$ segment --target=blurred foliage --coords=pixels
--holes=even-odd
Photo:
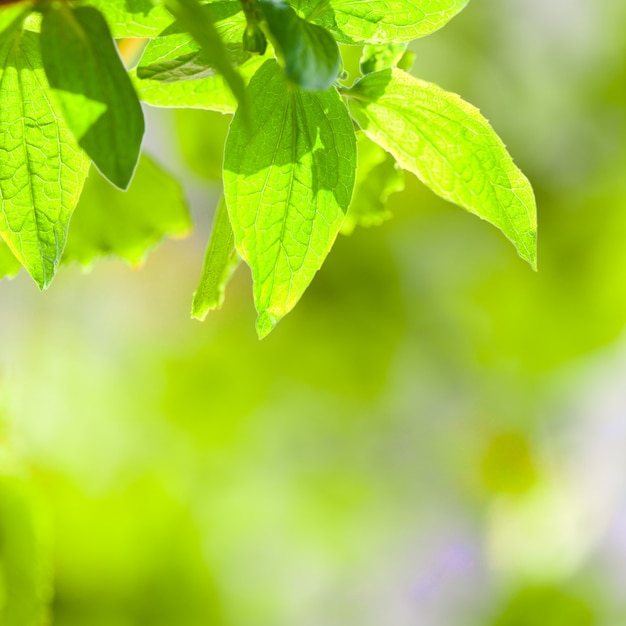
[[[377,228],[359,229],[340,239],[296,311],[263,343],[255,339],[248,269],[237,269],[223,310],[211,313],[203,324],[187,319],[209,229],[201,226],[191,240],[160,245],[137,274],[117,262],[95,265],[88,280],[73,266],[62,271],[53,289],[41,296],[23,276],[0,285],[0,412],[7,427],[2,456],[29,470],[17,476],[11,463],[3,461],[0,488],[0,624],[33,624],[55,589],[49,612],[55,625],[120,626],[180,625],[279,626],[358,625],[614,626],[626,620],[626,514],[624,398],[626,294],[626,102],[624,98],[626,5],[609,0],[558,2],[485,0],[473,3],[442,32],[411,44],[417,75],[463,95],[482,108],[536,188],[540,214],[539,273],[532,273],[499,235],[459,209],[436,199],[411,176],[386,206],[392,217]],[[185,176],[199,224],[208,224],[219,190],[213,180],[228,117],[187,110],[170,117],[179,145],[164,145],[158,159]],[[358,67],[360,48],[345,60],[348,73]],[[179,147],[189,164],[186,168],[174,159]]]
[[[533,626],[538,623],[539,615],[544,622],[556,626],[592,626],[598,623],[595,610],[588,603],[585,599],[562,589],[546,587],[529,587],[522,590],[511,598],[503,608],[498,618],[493,621],[493,626]]]
[[[46,614],[52,594],[51,581],[52,573],[49,540],[45,517],[32,487],[27,480],[10,475],[4,475],[0,480],[0,622],[9,626],[17,626],[40,623]]]

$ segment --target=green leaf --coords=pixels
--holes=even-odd
[[[204,52],[199,44],[180,28],[179,23],[174,23],[157,38],[150,41],[146,47],[136,73],[138,78],[166,81],[172,81],[202,78],[216,74],[212,58]],[[246,21],[238,1],[222,1],[203,6],[202,9],[213,22],[219,35],[225,43],[232,62],[236,65],[242,65],[251,55],[243,50],[241,42],[246,28]]]
[[[364,76],[348,93],[351,113],[369,137],[391,153],[402,167],[416,174],[424,184],[441,197],[461,206],[498,227],[516,247],[521,257],[536,268],[536,206],[532,189],[527,179],[515,165],[499,137],[476,108],[435,85],[419,80],[398,69],[389,69]]]
[[[165,0],[165,5],[176,19],[182,29],[188,31],[200,46],[212,66],[216,68],[224,79],[240,104],[245,101],[245,85],[242,78],[233,67],[228,50],[225,46],[211,18],[197,0]]]
[[[71,221],[67,243],[61,262],[65,264],[77,262],[84,267],[89,267],[102,257],[115,256],[135,265],[140,264],[149,250],[165,236],[185,236],[191,228],[191,218],[179,183],[144,153],[140,160],[132,183],[127,191],[123,192],[113,186],[94,169],[90,171],[79,202]],[[21,266],[4,242],[0,241],[0,278],[14,276]]]
[[[215,216],[209,242],[205,256],[202,275],[198,288],[194,294],[191,314],[193,318],[203,321],[209,312],[221,308],[224,300],[225,287],[241,261],[236,251],[233,232],[223,197],[219,203]]]
[[[287,78],[304,90],[311,91],[325,90],[332,86],[338,77],[341,60],[337,43],[330,33],[321,27],[310,24],[300,18],[290,6],[281,0],[259,0],[259,4],[270,32],[272,42],[285,67]]]
[[[154,80],[142,80],[137,78],[135,70],[129,74],[141,100],[153,106],[162,107],[181,107],[213,110],[223,113],[233,113],[237,107],[237,101],[228,88],[222,75],[214,75],[203,79],[171,82],[165,82]],[[243,81],[245,85],[258,69],[267,59],[258,56],[254,56],[238,68]]]
[[[114,255],[136,266],[143,260],[148,250],[166,236],[182,236],[187,234],[191,227],[191,220],[181,187],[179,183],[144,153],[140,159],[134,178],[127,192],[122,192],[111,185],[93,168],[86,182],[80,201],[72,219],[67,244],[62,263],[77,262],[83,266],[89,266],[100,257]]]
[[[11,278],[17,275],[22,266],[15,256],[13,254],[8,246],[0,238],[0,279],[7,277]]]
[[[65,244],[67,227],[72,213],[78,201],[90,163],[76,143],[73,135],[63,120],[60,107],[48,86],[40,54],[39,37],[36,33],[16,31],[0,41],[0,192],[0,235],[42,289],[49,285],[54,276]]]
[[[267,335],[281,318],[293,308],[321,266],[332,246],[348,208],[354,184],[356,160],[355,130],[345,107],[334,88],[326,92],[306,92],[288,84],[277,62],[270,60],[261,67],[249,84],[250,124],[246,123],[239,110],[234,116],[225,147],[224,168],[225,196],[238,252],[252,269],[256,307],[258,312],[257,331],[260,337]]]
[[[406,43],[392,43],[388,44],[371,44],[364,46],[360,64],[360,69],[362,74],[366,74],[386,69],[397,66],[405,54],[407,45]]]
[[[63,4],[59,9],[48,9],[44,16],[41,34],[41,45],[44,67],[51,87],[56,91],[65,119],[81,146],[101,172],[114,184],[122,189],[127,188],[137,163],[145,128],[143,114],[136,94],[115,47],[104,18],[97,10],[90,7],[69,8]]]
[[[243,12],[241,3],[237,0],[212,0],[208,4],[200,5],[199,10],[204,14],[203,19],[207,19],[212,22],[222,41],[226,43],[242,43],[243,32],[247,24],[245,16]],[[173,36],[180,35],[185,35],[189,39],[184,19],[183,22],[176,20],[160,33],[158,39],[166,39]]]
[[[358,156],[355,188],[347,216],[342,225],[341,230],[342,234],[351,234],[357,225],[366,227],[379,225],[391,217],[385,206],[389,196],[404,189],[404,174],[392,156],[377,144],[370,140],[365,133],[358,131],[357,136],[357,152]]]
[[[185,41],[178,47],[174,47],[170,41],[164,44],[159,40],[152,40],[159,43],[159,47],[163,46],[165,54],[156,60],[148,60],[137,67],[137,77],[143,80],[147,79],[168,82],[174,82],[184,80],[196,80],[213,76],[217,73],[211,60],[202,49],[195,49],[193,42]],[[249,53],[244,52],[241,47],[227,46],[231,55],[231,59],[236,66],[243,63],[250,57]],[[154,54],[155,50],[151,48],[150,53]]]
[[[293,5],[307,19],[329,30],[339,42],[348,44],[363,43],[395,43],[409,41],[429,34],[441,28],[467,5],[469,0],[369,0],[365,1],[345,0],[294,0]]]
[[[99,10],[105,17],[114,38],[135,37],[156,37],[173,22],[173,17],[166,9],[161,2],[156,2],[152,0],[82,0],[81,5],[91,6]]]
[[[0,33],[6,30],[20,22],[27,16],[29,9],[32,8],[30,3],[19,3],[21,4],[4,7],[0,7]]]

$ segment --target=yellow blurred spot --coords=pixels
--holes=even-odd
[[[537,472],[530,447],[526,439],[518,433],[500,433],[489,442],[482,458],[481,467],[482,480],[488,489],[495,493],[522,494],[530,490],[537,482]]]

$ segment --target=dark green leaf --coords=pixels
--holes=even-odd
[[[219,203],[215,216],[209,242],[205,256],[202,275],[199,286],[194,294],[192,308],[192,318],[204,320],[208,312],[221,308],[224,298],[225,288],[233,273],[242,261],[236,251],[233,232],[223,197]]]
[[[123,189],[128,187],[138,160],[144,129],[143,112],[129,78],[116,50],[104,18],[97,10],[90,7],[70,8],[62,4],[59,9],[51,8],[46,11],[42,25],[41,44],[44,68],[51,86],[56,92],[66,120],[79,143],[101,172],[114,184]]]
[[[243,49],[248,52],[263,55],[267,49],[267,40],[265,34],[258,25],[254,24],[247,26],[244,32],[242,40]]]
[[[336,41],[326,30],[302,20],[290,6],[281,0],[259,0],[263,15],[267,23],[274,46],[285,67],[285,72],[289,80],[308,92],[328,89],[337,79],[340,67],[340,55]]]

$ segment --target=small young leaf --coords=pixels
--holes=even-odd
[[[389,196],[404,189],[404,174],[392,156],[377,144],[370,140],[364,132],[358,131],[357,136],[357,167],[355,189],[346,218],[343,223],[341,229],[341,234],[351,234],[357,225],[365,227],[379,225],[391,217],[385,206]]]
[[[225,197],[238,251],[252,269],[256,307],[258,312],[257,331],[260,337],[267,335],[279,320],[293,308],[319,269],[333,244],[349,204],[354,184],[356,157],[355,132],[346,108],[334,89],[324,92],[308,93],[289,84],[277,63],[271,59],[261,67],[248,86],[250,121],[246,123],[239,110],[234,116],[225,147],[224,177]]]
[[[205,256],[202,275],[199,286],[194,294],[191,314],[193,318],[203,321],[209,312],[221,308],[223,303],[225,288],[235,270],[242,261],[236,251],[233,231],[229,219],[224,199],[222,198],[219,203],[214,219],[209,242]]]
[[[401,166],[417,175],[423,183],[441,197],[457,204],[497,226],[516,247],[521,257],[536,267],[536,206],[532,189],[527,179],[514,164],[503,143],[478,110],[455,94],[449,93],[434,85],[417,79],[398,69],[389,69],[364,76],[348,93],[351,113],[366,134],[393,155]]]
[[[345,0],[295,0],[291,3],[306,19],[329,30],[339,42],[348,44],[363,43],[395,43],[409,41],[429,34],[442,27],[465,7],[469,0],[369,0],[365,1]]]
[[[187,234],[191,227],[191,218],[182,190],[178,182],[144,153],[140,159],[134,178],[127,192],[122,192],[111,185],[93,168],[90,173],[70,225],[68,240],[62,263],[76,262],[87,267],[101,257],[113,255],[136,265],[142,261],[149,249],[166,236],[182,236]]]
[[[290,6],[281,0],[259,0],[259,4],[271,34],[271,38],[279,56],[284,62],[286,75],[290,81],[307,91],[325,90],[334,84],[338,76],[341,61],[337,43],[330,33],[325,29],[302,20]]]
[[[364,47],[360,63],[360,69],[362,74],[366,74],[386,69],[397,66],[405,54],[407,45],[406,43],[392,43],[388,44],[369,44]]]
[[[245,51],[256,54],[264,55],[267,49],[267,39],[264,33],[258,24],[248,24],[244,32],[242,39],[242,46]]]
[[[229,54],[211,18],[197,0],[165,0],[165,5],[176,19],[181,28],[189,32],[200,46],[213,67],[219,71],[241,105],[245,99],[245,86],[241,77],[233,67]]]
[[[40,55],[39,34],[16,31],[0,40],[0,202],[0,235],[42,289],[47,287],[54,277],[65,243],[68,223],[79,198],[90,163],[76,143],[72,133],[64,122],[60,108],[48,86]]]
[[[144,118],[138,99],[115,47],[104,18],[96,9],[89,7],[70,8],[63,5],[56,9],[50,8],[45,13],[42,25],[41,44],[44,67],[51,87],[55,90],[63,111],[65,119],[81,146],[105,177],[121,189],[127,188],[137,163],[144,131]]]
[[[196,80],[165,82],[154,80],[142,80],[137,78],[134,70],[130,75],[141,100],[152,106],[161,107],[181,107],[213,110],[223,113],[233,113],[237,107],[237,101],[228,88],[224,78],[220,74]],[[258,69],[267,60],[259,56],[253,56],[238,68],[245,85]]]

